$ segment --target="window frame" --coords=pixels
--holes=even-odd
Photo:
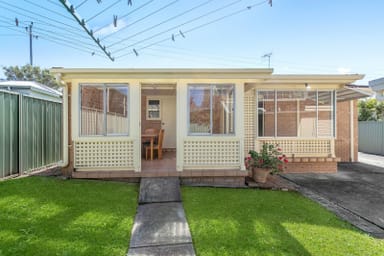
[[[79,126],[78,124],[79,129],[78,133],[79,137],[112,137],[129,136],[130,128],[130,117],[129,113],[130,109],[130,87],[128,83],[79,83],[79,91],[78,108],[79,114],[78,118]],[[86,135],[82,134],[82,87],[95,87],[102,88],[103,90],[103,134]],[[127,100],[126,104],[127,114],[127,133],[108,133],[107,121],[108,101],[108,95],[107,88],[127,88]]]
[[[187,132],[188,136],[208,136],[215,137],[226,136],[224,137],[231,136],[236,136],[236,88],[235,84],[229,83],[192,83],[187,85]],[[231,133],[223,134],[219,134],[213,133],[213,92],[215,86],[220,87],[224,87],[228,86],[233,88],[233,118],[232,116],[233,122],[233,132]],[[208,88],[209,86],[210,96],[210,131],[206,133],[204,132],[191,132],[190,129],[190,104],[191,88],[195,88],[197,87]]]
[[[160,98],[152,97],[148,97],[146,100],[146,120],[154,121],[158,121],[162,119],[162,109],[161,105],[162,103]],[[149,107],[149,101],[151,101],[152,100],[157,100],[159,103],[159,108],[158,113],[159,111],[159,117],[155,117],[153,118],[149,117],[149,110],[150,112],[148,105]]]
[[[337,115],[336,111],[337,105],[337,95],[335,89],[330,90],[322,89],[310,90],[316,92],[316,136],[311,137],[305,136],[307,137],[297,136],[299,135],[293,136],[278,136],[277,133],[278,121],[277,96],[277,92],[282,91],[304,91],[306,90],[283,89],[256,89],[255,92],[255,107],[256,111],[255,116],[255,122],[254,133],[256,138],[280,138],[313,139],[323,139],[321,138],[330,139],[336,139],[336,125],[337,119],[336,121]],[[259,109],[259,93],[262,92],[274,92],[274,136],[259,136],[259,117],[258,113]],[[318,100],[319,92],[331,92],[332,114],[332,126],[331,136],[319,136],[318,128],[319,114],[319,105]]]

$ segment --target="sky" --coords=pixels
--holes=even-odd
[[[366,86],[369,80],[384,77],[384,20],[382,16],[384,8],[384,0],[273,0],[270,7],[269,1],[253,0],[130,0],[67,0],[67,5],[73,5],[75,9],[74,15],[85,22],[85,26],[106,50],[115,61],[110,59],[64,6],[59,0],[0,0],[0,66],[23,65],[30,63],[30,53],[29,34],[26,29],[33,21],[32,34],[33,64],[45,68],[57,67],[74,68],[78,67],[89,68],[268,68],[269,63],[275,74],[364,74],[365,78],[355,83]],[[113,23],[115,16],[116,28]]]

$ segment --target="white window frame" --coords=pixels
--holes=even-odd
[[[130,116],[129,118],[130,102],[130,89],[128,83],[80,83],[79,86],[79,103],[78,108],[79,112],[79,137],[97,137],[118,136],[129,136],[129,124]],[[104,121],[103,129],[103,133],[95,135],[84,135],[81,133],[82,129],[81,125],[82,123],[82,112],[81,108],[82,90],[85,87],[96,87],[103,88],[103,123]],[[127,100],[126,104],[127,116],[127,133],[108,133],[107,122],[108,103],[107,92],[107,88],[127,88]]]
[[[291,89],[277,89],[273,90],[269,89],[259,89],[255,91],[256,104],[255,107],[256,107],[255,137],[258,138],[301,138],[305,139],[326,138],[332,138],[332,139],[336,138],[336,115],[337,117],[336,109],[337,105],[336,92],[335,90],[318,90],[320,89],[315,90],[316,94],[316,136],[310,137],[290,136],[292,137],[277,136],[277,112],[278,114],[277,105],[277,91],[298,91]],[[259,109],[259,93],[267,91],[274,92],[274,116],[275,120],[274,127],[274,136],[259,136],[259,117],[258,113]],[[332,92],[332,102],[333,106],[332,117],[332,136],[319,136],[318,129],[318,119],[319,111],[318,96],[319,92]]]
[[[162,114],[161,99],[153,97],[150,97],[146,99],[146,120],[161,120],[162,118]],[[149,109],[149,101],[150,101],[153,100],[159,101],[159,117],[150,117],[149,114],[150,111],[154,111]]]
[[[218,83],[208,84],[200,83],[198,84],[188,84],[187,91],[187,123],[188,121],[187,127],[188,135],[191,136],[236,136],[236,121],[235,123],[236,117],[236,88],[235,84],[228,83],[220,84],[222,83]],[[217,134],[213,133],[213,113],[212,113],[213,90],[215,86],[223,87],[228,86],[232,86],[233,90],[233,118],[232,116],[233,122],[233,131],[232,133],[222,134]],[[190,95],[191,90],[190,89],[194,87],[209,87],[210,91],[210,128],[209,132],[203,133],[205,132],[191,132],[190,129]]]

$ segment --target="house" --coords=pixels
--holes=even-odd
[[[68,174],[76,178],[133,178],[153,176],[180,176],[185,183],[243,184],[247,172],[243,161],[250,149],[259,149],[264,142],[278,144],[290,159],[286,172],[336,172],[338,161],[357,161],[357,99],[367,95],[358,90],[347,86],[357,80],[362,79],[364,75],[274,75],[272,69],[78,69],[54,68],[50,70],[63,85],[64,119],[64,141],[68,141],[64,149],[64,166]],[[171,156],[158,160],[145,160],[142,156],[142,144],[141,135],[144,129],[154,127],[165,129],[164,151]]]
[[[61,138],[62,124],[62,100],[60,92],[41,84],[31,81],[0,81],[0,179],[6,177],[11,177],[34,171],[45,167],[54,165],[61,160],[63,147]]]
[[[32,81],[0,81],[0,89],[5,90],[17,92],[24,95],[44,100],[59,101],[60,103],[62,94],[58,91],[40,83]]]
[[[384,77],[382,78],[381,78],[369,81],[369,85],[371,89],[375,92],[375,98],[379,101],[383,101],[384,99]]]

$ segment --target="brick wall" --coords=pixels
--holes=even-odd
[[[284,173],[333,173],[337,172],[337,162],[341,159],[329,157],[299,157],[297,158],[290,158],[288,163],[285,166]]]
[[[336,157],[340,158],[342,162],[347,162],[351,161],[351,155],[350,151],[351,143],[350,117],[351,112],[350,107],[350,101],[346,101],[342,102],[337,102],[337,137],[335,143],[335,149]],[[353,152],[354,156],[354,160],[357,161],[358,147],[358,129],[357,116],[358,112],[357,107],[357,103],[356,99],[353,103],[353,110],[354,114],[353,119],[353,128],[354,132],[353,136],[354,140],[354,148]]]

